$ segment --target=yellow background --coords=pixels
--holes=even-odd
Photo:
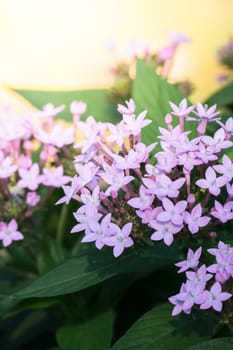
[[[105,44],[110,40],[114,40],[120,47],[132,39],[139,39],[159,46],[168,42],[167,33],[168,29],[185,32],[193,40],[191,44],[183,46],[178,52],[177,59],[173,72],[173,77],[184,78],[190,78],[196,86],[196,90],[193,96],[194,101],[203,99],[216,89],[215,75],[220,70],[216,62],[215,55],[216,49],[233,34],[233,0],[106,0],[0,0],[0,85],[33,88],[53,88],[98,87],[108,85],[111,81],[111,76],[107,70],[115,63],[112,56],[105,48]],[[6,95],[1,93],[0,98],[4,99]]]

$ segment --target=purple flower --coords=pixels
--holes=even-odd
[[[215,217],[221,221],[223,223],[227,222],[228,221],[233,219],[233,202],[228,202],[223,205],[220,202],[216,201],[215,202],[215,210],[213,211],[211,211],[211,215]]]
[[[37,205],[38,204],[40,200],[40,196],[35,192],[28,192],[26,198],[26,202],[29,206],[33,207]]]
[[[125,105],[118,104],[118,109],[117,107],[118,112],[122,114],[123,115],[133,115],[135,112],[136,107],[134,102],[133,99],[128,100],[130,101],[126,101],[126,103],[127,107],[123,106]]]
[[[217,105],[216,104],[212,106],[209,109],[207,104],[203,105],[201,103],[197,103],[197,111],[194,111],[194,112],[199,118],[199,120],[211,121],[215,121],[219,120],[219,118],[215,118],[218,114],[219,116],[219,112],[216,112]],[[189,118],[189,120],[195,120],[195,121],[197,120],[193,118]]]
[[[143,111],[143,112],[139,114],[137,118],[136,118],[134,114],[133,115],[125,114],[123,116],[123,120],[125,125],[125,129],[132,135],[136,136],[140,134],[141,133],[141,129],[148,125],[153,121],[149,119],[144,120],[145,117],[147,113],[147,111]]]
[[[193,269],[197,267],[199,263],[199,259],[201,255],[202,249],[200,246],[195,252],[191,249],[189,248],[187,256],[187,260],[184,260],[179,262],[175,264],[177,266],[181,268],[178,271],[178,273],[181,273],[191,268]]]
[[[155,220],[150,222],[151,227],[156,230],[151,236],[151,240],[160,241],[158,240],[163,240],[166,245],[170,246],[172,243],[174,239],[174,235],[180,231],[183,227],[183,225],[178,226],[173,224],[170,222],[160,223]]]
[[[170,221],[175,225],[182,225],[183,223],[183,217],[184,209],[185,211],[187,205],[187,201],[180,201],[178,202],[174,205],[172,201],[167,198],[165,198],[162,200],[163,208],[166,210],[158,214],[157,219],[159,221],[165,222]]]
[[[222,159],[222,165],[216,165],[212,167],[219,173],[222,174],[230,181],[233,177],[233,164],[231,160],[228,156],[224,155]]]
[[[12,219],[8,224],[4,222],[0,222],[0,240],[2,240],[2,243],[4,247],[6,247],[8,246],[14,241],[22,240],[24,238],[23,234],[19,231],[18,230],[18,225],[15,219]]]
[[[10,157],[5,157],[3,153],[3,152],[0,151],[0,178],[2,178],[2,179],[10,177],[17,169],[17,166],[13,164],[12,165],[12,161]]]
[[[111,167],[107,165],[104,165],[104,171],[99,174],[102,179],[109,185],[110,185],[105,192],[105,193],[108,197],[112,192],[117,192],[122,188],[132,181],[134,177],[130,175],[126,176],[124,171],[122,170],[117,169],[115,165]]]
[[[232,142],[226,139],[226,134],[223,128],[220,128],[215,132],[214,137],[208,136],[204,136],[202,137],[202,141],[207,145],[208,145],[210,150],[215,153],[217,153],[224,149],[231,147],[233,144]]]
[[[205,286],[205,283],[200,283],[196,284],[195,282],[188,280],[187,282],[182,284],[181,288],[180,293],[177,294],[169,298],[170,302],[175,305],[175,306],[172,312],[172,316],[174,316],[178,314],[183,311],[184,313],[189,314],[194,304],[201,304],[203,300],[203,294]]]
[[[204,301],[200,306],[201,309],[208,309],[212,307],[215,310],[219,312],[223,311],[222,310],[222,302],[228,300],[230,297],[231,299],[232,294],[226,292],[222,292],[222,288],[220,283],[216,282],[211,288],[210,291],[204,291],[203,295]]]
[[[64,203],[68,204],[73,196],[75,195],[80,187],[80,184],[79,179],[77,175],[75,175],[72,180],[70,186],[62,186],[65,196],[64,196],[61,198],[55,203],[56,205]]]
[[[204,227],[209,223],[210,219],[208,216],[201,216],[202,214],[202,208],[200,204],[198,204],[192,209],[191,213],[187,212],[184,213],[184,220],[187,225],[188,223],[188,227],[191,233],[194,234],[198,232],[200,227]]]
[[[143,210],[144,210],[150,207],[153,202],[154,198],[154,196],[148,193],[148,190],[142,185],[139,190],[140,197],[136,197],[129,200],[127,203],[131,206],[138,209]]]
[[[207,189],[208,189],[210,193],[216,196],[220,194],[220,188],[224,186],[228,181],[227,177],[221,176],[217,178],[216,174],[212,167],[208,167],[205,173],[206,179],[201,179],[196,181],[196,185],[202,188]]]
[[[163,211],[162,206],[151,209],[153,208],[148,208],[144,210],[137,210],[136,213],[141,219],[143,224],[150,224],[151,221],[155,220],[158,214]]]
[[[91,205],[87,204],[89,205],[84,205],[82,206],[74,213],[73,214],[78,223],[78,224],[73,227],[71,231],[71,233],[74,233],[84,231],[87,233],[88,233],[90,228],[89,226],[90,222],[94,221],[98,222],[102,215],[98,213],[97,209],[95,206]]]
[[[206,283],[208,281],[212,278],[213,278],[213,275],[207,273],[207,269],[205,265],[202,265],[196,272],[192,271],[186,271],[186,275],[187,279],[195,283],[196,284],[202,283]]]
[[[188,107],[188,103],[186,98],[185,98],[180,102],[179,106],[175,105],[174,103],[169,101],[170,106],[172,109],[174,111],[170,113],[172,114],[179,117],[185,118],[193,111],[195,107],[193,106]]]
[[[43,171],[43,175],[41,175],[41,183],[42,183],[47,186],[54,187],[60,187],[68,183],[71,179],[71,177],[69,176],[65,176],[63,166],[60,166],[54,169],[50,169],[44,168]]]
[[[108,245],[109,246],[113,246],[113,254],[116,258],[117,257],[122,254],[125,248],[131,247],[134,243],[131,237],[128,236],[130,235],[132,228],[132,223],[127,223],[120,229],[117,225],[113,224],[115,229],[115,232],[113,236],[105,237],[103,240],[104,244]]]
[[[176,180],[172,181],[169,177],[164,174],[163,174],[156,176],[156,181],[155,181],[151,179],[143,178],[143,182],[145,186],[149,189],[150,193],[154,194],[155,195],[159,197],[157,198],[170,197],[174,198],[178,197],[179,193],[179,189],[183,186],[185,182],[185,178],[180,178]]]
[[[30,169],[19,169],[19,174],[21,178],[18,182],[18,186],[23,188],[27,188],[32,191],[35,191],[38,187],[41,182],[41,175],[39,175],[39,167],[37,163],[34,163],[31,167]]]
[[[104,238],[108,236],[113,232],[112,228],[113,224],[111,224],[111,213],[108,214],[102,218],[101,223],[95,220],[91,219],[88,224],[88,231],[87,233],[82,240],[82,242],[91,242],[95,241],[95,245],[97,249],[101,249],[104,245]]]

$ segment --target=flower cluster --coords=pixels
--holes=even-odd
[[[114,57],[119,57],[115,65],[111,70],[114,80],[114,82],[109,92],[109,98],[114,102],[123,102],[132,95],[132,84],[135,74],[135,68],[137,59],[140,58],[144,60],[159,74],[168,79],[170,78],[171,72],[176,54],[180,46],[190,42],[189,38],[183,33],[169,31],[169,42],[165,47],[156,48],[147,43],[136,40],[128,43],[123,52],[119,52],[113,43],[108,44],[108,48],[114,55]],[[192,92],[193,88],[188,80],[176,82],[177,86],[182,93],[187,96]]]
[[[202,310],[209,309],[211,308],[218,312],[222,311],[223,306],[222,302],[230,299],[233,294],[225,291],[228,290],[232,290],[233,264],[233,248],[221,241],[218,244],[218,248],[214,249],[208,249],[209,253],[215,256],[216,263],[208,266],[204,264],[201,265],[199,260],[202,252],[202,247],[198,248],[195,252],[190,249],[188,250],[187,259],[176,264],[176,266],[180,267],[178,273],[185,272],[187,280],[181,286],[179,293],[169,298],[170,302],[175,305],[172,314],[174,316],[182,312],[189,314],[193,307],[198,307]],[[226,284],[227,281],[231,283]]]
[[[51,104],[47,104],[40,112],[28,112],[21,116],[8,106],[2,109],[0,119],[0,239],[4,247],[8,246],[14,241],[24,239],[23,232],[18,231],[18,225],[25,224],[25,219],[31,217],[32,212],[40,206],[45,204],[44,197],[48,198],[48,194],[51,194],[54,188],[59,188],[69,182],[74,172],[68,171],[66,164],[68,160],[72,164],[71,160],[73,156],[71,150],[71,146],[75,139],[75,126],[65,127],[53,118],[64,109],[64,105],[56,108]],[[71,111],[76,119],[78,115],[83,113],[80,103],[74,102],[71,106]]]
[[[160,149],[153,157],[153,150],[159,144],[155,143],[147,145],[142,142],[141,135],[141,130],[152,122],[146,118],[146,111],[136,115],[134,100],[127,101],[126,106],[119,105],[118,110],[122,115],[122,119],[118,125],[97,122],[90,116],[85,123],[78,121],[78,125],[82,132],[85,139],[75,146],[81,149],[81,154],[75,157],[76,174],[69,185],[63,186],[65,195],[57,203],[68,203],[72,198],[81,203],[74,215],[78,223],[72,228],[72,233],[84,232],[83,242],[95,242],[96,247],[101,250],[104,245],[113,247],[113,253],[116,258],[126,249],[145,240],[162,241],[167,245],[171,245],[175,237],[182,242],[187,238],[195,236],[199,238],[209,237],[212,226],[223,225],[233,218],[233,191],[232,187],[233,169],[232,159],[225,154],[222,158],[222,151],[232,148],[233,119],[229,118],[224,125],[221,121],[216,110],[216,105],[211,107],[199,103],[195,106],[189,106],[185,98],[178,106],[170,102],[172,112],[165,117],[166,128],[160,127],[160,134],[158,138],[160,142]],[[212,121],[218,128],[212,136],[207,135],[207,124]],[[191,131],[185,131],[186,124],[196,126],[196,135],[192,136]],[[178,117],[180,122],[177,126],[173,126],[173,116]]]

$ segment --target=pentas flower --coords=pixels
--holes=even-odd
[[[139,191],[140,197],[136,197],[129,200],[127,203],[131,206],[138,209],[143,210],[144,210],[151,207],[152,204],[154,199],[154,196],[148,193],[148,190],[143,186],[141,186]]]
[[[126,106],[120,105],[117,110],[122,114],[122,120],[116,125],[106,123],[96,122],[93,117],[88,118],[86,123],[78,121],[76,126],[82,130],[83,140],[75,146],[80,149],[80,154],[75,156],[75,166],[76,174],[69,185],[63,186],[64,196],[56,203],[67,203],[72,199],[78,200],[81,206],[75,214],[77,223],[71,232],[84,232],[85,237],[96,243],[96,231],[100,231],[106,215],[111,214],[108,228],[116,227],[106,238],[103,234],[98,246],[109,245],[113,246],[117,245],[119,232],[130,223],[130,229],[127,233],[128,240],[115,255],[122,254],[124,250],[140,239],[156,241],[163,240],[166,245],[171,245],[175,239],[179,242],[184,238],[188,240],[190,235],[197,234],[197,239],[201,240],[209,234],[207,229],[216,222],[214,210],[210,206],[221,192],[224,196],[228,187],[230,197],[231,188],[228,166],[233,161],[228,157],[223,159],[221,165],[217,162],[222,158],[220,153],[223,149],[231,147],[232,143],[226,132],[222,127],[215,132],[214,137],[204,135],[207,121],[216,119],[217,113],[216,108],[198,105],[196,113],[200,116],[197,128],[198,136],[193,138],[190,131],[184,131],[184,123],[188,123],[189,115],[194,110],[195,106],[189,106],[184,99],[178,107],[172,104],[173,114],[180,114],[179,125],[174,126],[171,114],[165,116],[166,128],[159,128],[160,132],[159,140],[162,151],[152,154],[156,141],[146,146],[142,139],[141,130],[152,121],[146,120],[146,112],[136,115],[134,101],[130,100]],[[188,261],[181,264],[185,271],[191,267],[198,268],[199,250],[195,253],[191,250],[188,254]],[[229,205],[222,203],[223,211],[227,211]],[[227,221],[231,220],[231,215],[226,215]],[[187,117],[183,118],[186,113]]]
[[[195,107],[193,106],[189,106],[188,108],[188,102],[186,98],[185,98],[180,102],[179,106],[177,106],[172,102],[171,101],[169,102],[170,106],[171,107],[173,111],[170,113],[181,118],[185,118],[193,111]]]
[[[9,157],[4,157],[3,153],[0,150],[0,179],[4,179],[9,178],[12,174],[16,172],[17,168],[17,165],[13,164],[12,159]]]
[[[121,228],[120,228],[116,225],[114,225],[115,231],[114,235],[107,237],[104,238],[104,243],[109,246],[113,246],[113,254],[116,258],[117,257],[122,254],[125,248],[129,248],[129,247],[133,246],[134,243],[131,237],[128,236],[130,235],[132,228],[132,223],[127,223]]]
[[[228,179],[224,176],[217,177],[216,173],[212,167],[208,167],[205,173],[206,178],[205,179],[201,179],[196,181],[196,185],[202,188],[207,189],[212,194],[216,196],[220,194],[220,188],[224,186],[228,181]]]
[[[199,118],[197,119],[193,118],[189,118],[189,120],[198,121],[202,120],[207,121],[216,121],[220,119],[215,117],[220,114],[219,113],[217,110],[216,112],[217,106],[216,104],[210,107],[209,108],[207,104],[203,105],[201,103],[197,103],[196,108],[198,109],[193,113]]]
[[[215,210],[213,210],[211,211],[211,215],[218,219],[223,223],[224,223],[233,219],[233,201],[225,203],[223,206],[219,201],[215,201]]]
[[[153,229],[157,230],[152,234],[151,239],[152,240],[156,241],[163,240],[166,245],[170,246],[172,243],[174,239],[174,235],[181,231],[183,227],[183,225],[175,225],[171,222],[160,223],[158,220],[158,216],[157,219],[153,221],[150,221],[150,225]],[[159,216],[161,214],[157,215]]]
[[[39,167],[37,163],[35,163],[29,168],[31,169],[19,169],[19,173],[20,179],[17,184],[18,186],[23,188],[27,188],[31,191],[35,191],[38,187],[41,182],[41,177]]]
[[[200,204],[198,204],[192,209],[191,213],[190,213],[186,211],[183,215],[185,223],[188,224],[188,227],[191,233],[194,234],[198,232],[199,230],[199,228],[204,227],[209,223],[210,219],[208,216],[202,216],[202,208]]]
[[[130,101],[126,101],[126,103],[127,107],[123,105],[119,104],[117,109],[119,113],[125,116],[126,115],[134,115],[136,108],[135,104],[133,99],[128,100]]]
[[[214,310],[220,312],[222,309],[222,302],[228,300],[230,297],[231,299],[232,294],[227,292],[222,292],[222,288],[220,283],[216,282],[211,288],[210,291],[205,291],[203,292],[203,296],[204,302],[200,305],[200,309],[208,309],[212,307]]]
[[[41,183],[47,186],[54,187],[60,187],[66,184],[71,180],[70,176],[65,176],[63,166],[60,166],[54,169],[50,169],[44,168],[43,171],[43,175],[41,175]]]
[[[2,240],[2,243],[4,247],[6,247],[10,245],[13,241],[23,240],[24,236],[23,235],[19,230],[18,232],[18,225],[15,219],[12,219],[8,224],[4,222],[0,222],[0,240]]]
[[[111,223],[111,215],[110,213],[101,219],[101,223],[92,219],[88,222],[88,229],[86,235],[83,237],[82,242],[91,242],[95,241],[95,247],[99,249],[103,248],[104,244],[104,240],[106,237],[111,235],[113,230],[114,230],[114,224]]]
[[[159,221],[166,222],[171,221],[174,225],[178,225],[178,226],[183,224],[183,214],[185,210],[187,205],[187,201],[180,201],[178,202],[174,205],[172,201],[166,198],[162,199],[162,201],[164,211],[158,214],[157,219]]]
[[[6,246],[10,244],[15,240],[22,239],[23,232],[28,230],[28,225],[30,229],[33,222],[33,215],[36,210],[41,210],[43,205],[48,205],[55,187],[60,187],[64,185],[72,179],[66,172],[72,173],[73,169],[66,164],[72,161],[73,145],[75,127],[64,128],[59,121],[54,119],[54,116],[63,111],[64,106],[55,107],[51,104],[47,104],[42,111],[37,112],[31,111],[27,111],[21,115],[9,108],[5,108],[1,111],[0,126],[0,192],[1,224],[1,234],[3,245]],[[17,222],[20,222],[20,228],[16,228]],[[35,236],[36,240],[41,238]],[[69,194],[71,199],[73,194]],[[66,197],[64,201],[69,201]]]
[[[127,114],[123,114],[123,120],[125,124],[125,129],[132,135],[136,136],[141,133],[141,129],[148,125],[153,121],[151,120],[144,120],[144,119],[146,115],[147,111],[143,111],[145,112],[140,113],[136,119],[135,115]]]
[[[181,268],[178,271],[178,273],[181,273],[188,270],[190,268],[195,268],[198,266],[200,257],[202,252],[202,248],[200,246],[195,252],[191,249],[188,250],[187,259],[188,260],[184,260],[175,264],[177,266]]]
[[[223,155],[222,161],[222,165],[215,165],[214,168],[217,172],[224,175],[229,181],[232,180],[233,176],[233,164],[231,160],[227,155]]]
[[[232,147],[233,143],[226,138],[226,134],[223,128],[219,128],[215,133],[213,137],[209,136],[203,136],[202,138],[202,142],[203,142],[208,146],[209,150],[213,152],[213,153],[217,153],[224,149],[226,149],[230,147]]]
[[[222,312],[223,303],[232,297],[232,293],[221,290],[223,289],[222,285],[226,286],[225,282],[233,277],[233,248],[220,241],[217,249],[213,248],[208,250],[208,252],[215,256],[218,264],[213,264],[209,266],[201,265],[198,269],[199,261],[201,257],[201,247],[196,251],[197,255],[194,259],[196,263],[187,265],[182,271],[180,270],[177,272],[182,272],[189,269],[193,269],[196,271],[186,271],[187,282],[181,284],[181,288],[179,293],[169,298],[169,301],[175,306],[173,310],[172,315],[174,316],[183,311],[185,313],[190,313],[193,307],[198,307],[202,310],[212,308],[218,312]],[[181,266],[182,262],[176,264],[176,266]],[[193,252],[189,250],[188,254]],[[215,281],[212,280],[215,276]]]

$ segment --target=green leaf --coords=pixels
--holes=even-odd
[[[226,350],[232,350],[233,348],[233,338],[227,337],[225,338],[223,338],[213,339],[206,342],[189,347],[186,350]]]
[[[171,317],[172,306],[167,303],[157,306],[143,315],[140,319],[135,322],[131,328],[127,331],[125,335],[116,342],[111,349],[115,350],[181,350],[185,349],[188,346],[210,338],[213,327],[213,323],[208,319],[204,319],[202,323],[199,316],[193,313],[190,315],[183,315],[178,318]]]
[[[27,287],[14,294],[13,297],[18,298],[43,297],[54,296],[78,291],[99,283],[118,274],[127,273],[138,270],[151,268],[155,270],[160,267],[176,261],[177,257],[177,251],[171,248],[158,244],[151,248],[144,249],[140,251],[134,250],[127,252],[118,258],[114,258],[110,250],[106,249],[99,251],[93,246],[87,248],[88,253],[66,261],[62,264],[54,268],[42,276],[35,280]],[[153,252],[153,254],[146,257],[146,252]]]
[[[149,64],[142,60],[138,60],[137,63],[136,78],[133,84],[133,98],[136,104],[137,110],[139,112],[146,110],[148,111],[147,117],[153,121],[149,126],[144,128],[142,132],[143,140],[146,144],[149,144],[156,141],[156,139],[159,134],[158,126],[165,126],[164,118],[167,113],[171,111],[169,104],[169,100],[176,104],[180,102],[184,97],[177,89],[174,85],[170,84],[160,76],[156,74],[153,68]]]
[[[46,240],[45,240],[41,242],[39,251],[37,257],[37,264],[39,273],[43,273],[46,272],[59,263],[61,263],[64,259],[64,252],[62,246],[56,241],[50,237],[47,237]]]
[[[71,114],[69,110],[70,103],[75,100],[80,100],[87,103],[87,110],[82,119],[84,119],[88,116],[92,115],[96,120],[103,121],[111,122],[115,123],[119,121],[120,116],[112,105],[109,103],[107,95],[107,90],[102,89],[94,90],[88,90],[66,91],[50,91],[30,90],[14,89],[14,91],[23,97],[33,105],[39,109],[41,109],[45,104],[52,103],[56,106],[64,104],[66,105],[66,109],[59,116],[59,117],[69,121],[73,120]]]
[[[62,327],[58,330],[56,336],[59,347],[62,350],[75,350],[79,349],[84,350],[109,350],[112,334],[112,330],[113,316],[111,311],[107,311],[91,318],[87,317],[84,321],[76,324]]]
[[[209,105],[217,104],[220,106],[228,106],[233,105],[233,83],[231,83],[219,90],[207,99],[206,103]]]

